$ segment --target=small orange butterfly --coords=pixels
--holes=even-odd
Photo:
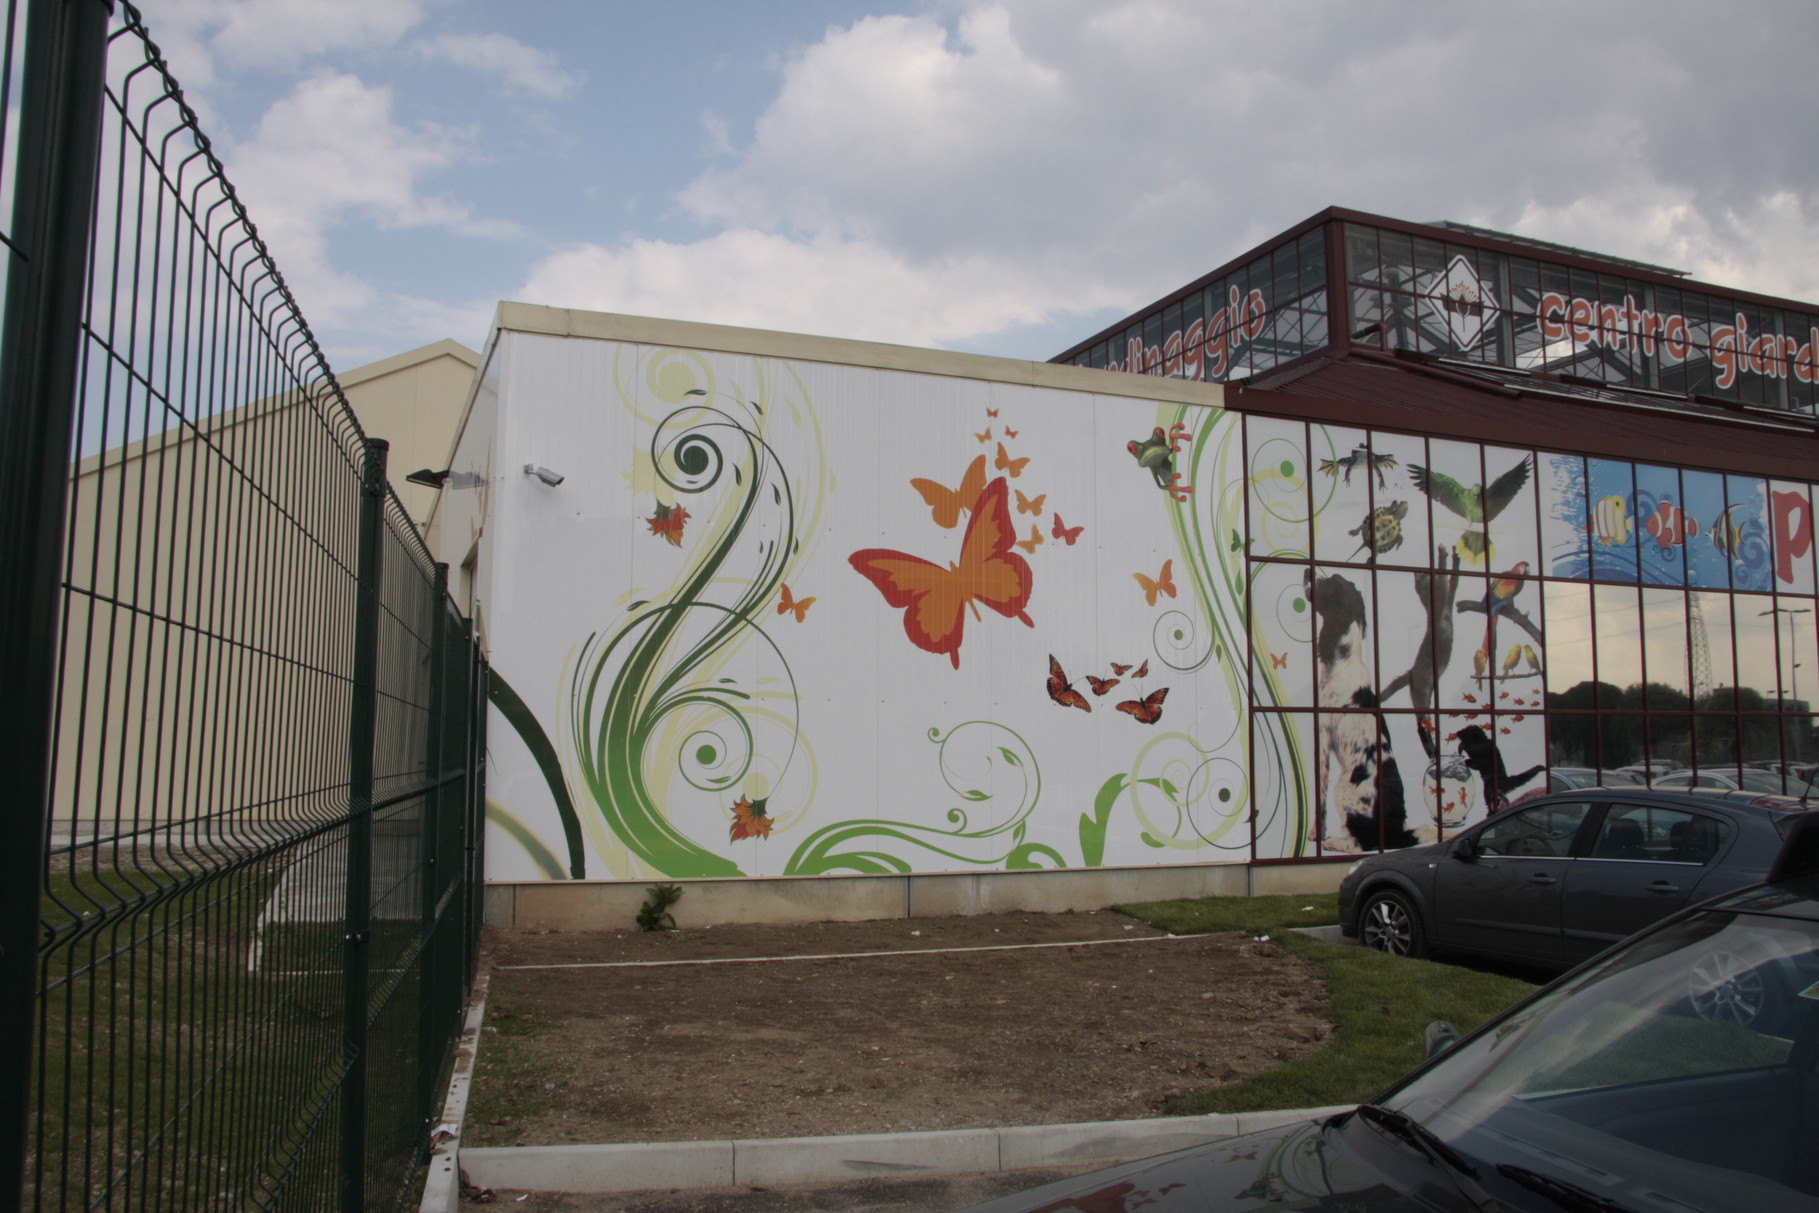
[[[1020,490],[1016,490],[1014,494],[1017,502],[1017,512],[1021,514],[1030,514],[1039,515],[1043,509],[1047,494],[1042,494],[1032,498],[1028,497]]]
[[[1011,478],[1019,478],[1025,466],[1030,461],[1030,457],[1011,459],[1002,443],[997,443],[996,458],[993,465],[994,470],[1006,471]]]
[[[1015,546],[1022,548],[1032,556],[1036,548],[1045,542],[1037,525],[1032,523],[1030,536],[1029,540],[1021,540],[1015,541]]]
[[[1083,525],[1070,528],[1065,527],[1057,512],[1053,517],[1052,533],[1054,538],[1065,541],[1066,545],[1073,546],[1084,529]]]
[[[808,608],[818,600],[814,597],[809,597],[798,600],[794,599],[787,583],[781,584],[782,598],[775,613],[782,615],[793,611],[797,622],[804,622]]]
[[[950,489],[935,481],[912,477],[910,484],[931,508],[934,522],[946,529],[951,529],[957,525],[961,513],[972,509],[984,488],[986,479],[985,456],[981,454],[973,459],[957,488]]]
[[[1102,696],[1120,683],[1121,679],[1115,677],[1107,679],[1102,679],[1088,674],[1086,678],[1096,696]]]
[[[980,602],[1001,614],[1035,627],[1025,609],[1031,595],[1032,575],[1026,560],[1010,550],[1013,536],[1007,485],[1001,477],[988,484],[972,506],[972,515],[964,534],[958,559],[944,566],[900,551],[879,548],[859,550],[847,558],[854,569],[873,583],[891,607],[904,610],[903,627],[912,644],[924,650],[948,656],[955,669],[959,668],[965,618],[969,609],[977,619]]]
[[[1170,689],[1165,687],[1157,690],[1142,700],[1130,700],[1121,702],[1116,705],[1116,710],[1132,715],[1141,723],[1154,725],[1160,718],[1162,713],[1162,704]]]
[[[1139,584],[1146,598],[1147,605],[1152,606],[1156,605],[1159,594],[1173,598],[1177,596],[1177,590],[1172,578],[1172,559],[1166,561],[1157,577],[1152,579],[1141,573],[1132,573],[1133,577]]]
[[[1278,669],[1286,669],[1288,654],[1287,652],[1279,654],[1271,652],[1269,655],[1272,663],[1272,667]]]
[[[975,433],[974,436],[981,444],[991,441],[992,437],[992,428],[988,426],[987,430],[982,433]]]
[[[1091,705],[1082,694],[1074,690],[1055,657],[1051,654],[1049,658],[1049,674],[1046,684],[1047,694],[1057,704],[1066,707],[1075,707],[1090,713]]]
[[[1114,674],[1121,676],[1130,670],[1130,664],[1120,664],[1112,661],[1109,665]]]
[[[1148,661],[1146,659],[1133,675],[1133,679],[1142,679],[1148,676]]]
[[[985,410],[988,417],[995,418],[999,416],[1000,410],[998,409],[988,408]]]
[[[1011,439],[1015,439],[1019,437],[1020,431],[1011,430],[1008,425],[1004,427],[1004,431],[1005,436]]]

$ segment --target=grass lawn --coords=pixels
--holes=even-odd
[[[1117,910],[1175,934],[1240,930],[1269,937],[1289,951],[1321,966],[1331,991],[1331,1017],[1340,1029],[1330,1044],[1315,1054],[1226,1086],[1172,1100],[1163,1110],[1179,1115],[1323,1106],[1361,1102],[1376,1094],[1422,1059],[1423,1034],[1430,1021],[1446,1018],[1464,1033],[1537,989],[1521,979],[1436,962],[1393,957],[1359,947],[1326,943],[1290,929],[1338,923],[1335,894],[1242,898],[1215,898],[1120,905]]]

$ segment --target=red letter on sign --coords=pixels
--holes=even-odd
[[[1806,555],[1811,547],[1813,536],[1813,523],[1810,505],[1804,492],[1771,492],[1774,527],[1774,547],[1777,575],[1781,583],[1794,583],[1793,561]]]

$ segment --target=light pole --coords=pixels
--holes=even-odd
[[[1789,643],[1788,654],[1790,665],[1789,701],[1796,705],[1794,710],[1799,711],[1798,684],[1798,655],[1794,646],[1794,626],[1793,616],[1811,613],[1811,608],[1792,608],[1777,606],[1758,612],[1759,616],[1789,616]],[[1801,739],[1806,731],[1807,721],[1801,720],[1801,727],[1796,730],[1795,739]],[[1793,755],[1786,754],[1784,745],[1783,769],[1788,758],[1804,758],[1804,752]],[[1803,751],[1804,747],[1797,744],[1794,749]],[[1786,740],[1784,726],[1783,731],[1784,744]],[[1781,716],[1785,722],[1785,710]],[[1778,629],[1779,621],[1775,623]]]

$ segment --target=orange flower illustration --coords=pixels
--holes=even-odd
[[[681,506],[668,506],[658,503],[655,514],[646,520],[652,533],[664,539],[673,546],[680,547],[685,524],[689,518],[688,512]]]
[[[767,799],[762,798],[754,802],[743,796],[732,807],[733,821],[729,830],[729,839],[733,841],[754,837],[769,838],[773,825],[773,820],[766,812]]]

